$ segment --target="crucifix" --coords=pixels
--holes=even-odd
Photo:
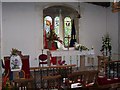
[[[68,38],[68,47],[67,47],[69,51],[69,41],[71,37],[70,36],[69,34],[68,37],[64,37],[67,38]]]

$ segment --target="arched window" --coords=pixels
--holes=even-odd
[[[75,19],[78,14],[76,11],[77,10],[72,9],[69,7],[58,5],[59,6],[53,6],[46,8],[43,10],[44,22],[44,29],[46,32],[44,34],[44,44],[46,44],[47,43],[47,47],[49,44],[50,48],[52,44],[53,46],[53,42],[48,44],[48,43],[50,41],[46,39],[47,34],[48,35],[52,35],[52,41],[53,39],[56,40],[61,39],[59,40],[63,42],[61,43],[65,46],[63,47],[68,47],[70,44],[71,35],[72,27],[72,20]],[[44,45],[44,49],[45,47],[46,45]],[[52,25],[52,27],[49,26]],[[51,32],[49,31],[52,30]],[[47,42],[45,41],[49,41]],[[51,33],[53,34],[50,34]]]

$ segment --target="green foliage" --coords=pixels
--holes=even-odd
[[[18,49],[14,48],[12,48],[11,53],[11,55],[17,55],[19,51]]]
[[[100,51],[104,54],[102,55],[106,55],[107,57],[108,53],[110,54],[112,49],[111,42],[111,38],[110,40],[109,34],[107,34],[103,36],[102,39],[102,47]]]

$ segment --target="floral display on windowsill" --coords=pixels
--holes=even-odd
[[[56,33],[55,32],[53,25],[51,25],[50,28],[50,32],[47,33],[47,40],[52,41],[56,40],[60,41],[60,40]]]
[[[62,39],[61,41],[60,39],[55,32],[53,25],[50,25],[50,30],[47,34],[47,38],[48,46],[47,44],[48,49],[53,50],[58,48],[58,47],[55,41],[60,41],[58,42],[62,43]]]
[[[58,38],[58,35],[55,33],[54,26],[50,24],[50,30],[46,35],[45,43],[45,47],[50,50],[57,50],[58,49],[58,45],[57,41],[61,43],[62,45],[62,39],[61,41],[59,36]],[[54,65],[58,64],[57,63],[57,58],[55,57],[51,57],[51,61],[50,62]],[[60,64],[62,64],[61,61]]]
[[[75,42],[75,46],[74,44],[75,50],[80,50],[81,51],[85,50],[89,50],[87,47],[81,44],[79,44]]]
[[[101,51],[103,56],[106,56],[111,57],[111,52],[112,48],[111,43],[111,39],[108,33],[102,37],[102,47],[100,51]]]

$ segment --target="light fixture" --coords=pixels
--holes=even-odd
[[[112,4],[112,11],[113,13],[118,12],[120,11],[120,1],[116,0],[114,0]]]

